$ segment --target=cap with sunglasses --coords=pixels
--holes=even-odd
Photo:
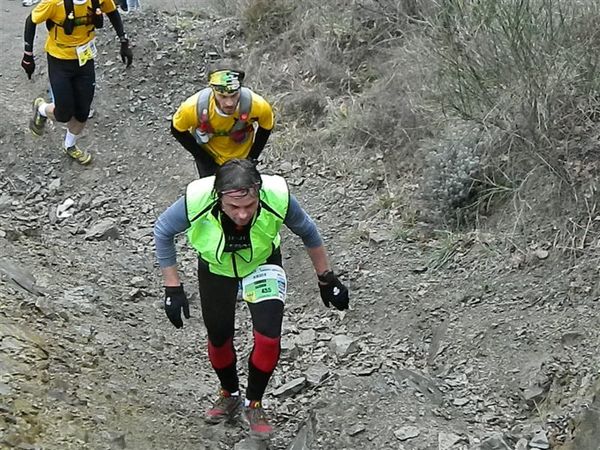
[[[216,70],[209,73],[209,85],[217,92],[221,94],[235,94],[241,88],[242,82],[246,74],[242,71],[230,69],[222,69],[220,70]]]

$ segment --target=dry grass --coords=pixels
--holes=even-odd
[[[587,219],[595,209],[596,183],[599,174],[597,140],[600,135],[599,92],[600,33],[596,25],[600,16],[600,5],[591,0],[568,2],[557,0],[499,0],[495,2],[362,0],[323,2],[312,0],[300,3],[289,0],[228,0],[220,3],[227,11],[235,11],[248,44],[247,65],[254,86],[277,106],[278,130],[271,141],[271,155],[286,157],[300,150],[304,159],[315,160],[351,176],[364,172],[365,163],[373,170],[371,186],[380,190],[382,176],[390,183],[419,183],[423,201],[414,207],[419,220],[427,218],[439,226],[485,227],[489,222],[525,236],[533,230],[561,229],[559,240],[567,247],[591,245],[598,221]]]

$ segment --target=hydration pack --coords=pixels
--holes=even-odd
[[[240,97],[238,105],[239,116],[230,130],[225,133],[218,133],[218,135],[228,135],[235,143],[242,143],[248,138],[249,132],[253,130],[253,126],[248,122],[252,101],[252,96],[251,91],[247,88],[241,86],[240,93]],[[215,133],[209,122],[208,112],[210,99],[211,95],[213,95],[212,88],[208,87],[200,91],[197,103],[197,112],[199,125],[196,131],[195,136],[197,141],[202,144],[206,144],[211,136]]]
[[[103,14],[100,8],[100,0],[91,0],[92,6],[90,14],[83,18],[76,18],[74,14],[74,5],[73,0],[64,0],[64,4],[66,16],[65,20],[63,24],[58,24],[51,20],[46,20],[46,26],[49,32],[55,25],[62,26],[66,35],[71,35],[75,27],[81,25],[90,25],[87,19],[82,22],[84,23],[76,23],[91,16],[91,24],[96,28],[103,28]]]

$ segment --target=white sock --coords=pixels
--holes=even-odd
[[[46,107],[50,104],[43,102],[45,103],[40,104],[40,105],[38,108],[38,110],[39,114],[43,116],[43,117],[47,117],[46,111]]]
[[[247,399],[248,398],[244,399],[244,405],[245,407],[249,407],[252,402],[253,401],[249,400]],[[262,401],[258,401],[258,403],[262,403]]]
[[[75,145],[78,138],[78,135],[73,134],[68,130],[67,130],[64,141],[64,145],[66,149]]]

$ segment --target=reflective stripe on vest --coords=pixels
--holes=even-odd
[[[249,116],[252,104],[252,93],[248,88],[242,87],[240,90],[240,96],[238,105],[239,117],[235,122],[231,129],[226,133],[231,139],[237,143],[242,143],[247,140],[252,129],[252,125],[248,123]],[[209,122],[209,111],[210,99],[213,94],[212,88],[208,87],[201,90],[199,93],[196,107],[199,126],[196,129],[194,135],[198,144],[206,144],[211,136],[214,132]]]
[[[203,261],[208,264],[210,272],[219,275],[235,278],[240,278],[250,274],[260,265],[264,263],[280,243],[279,231],[282,225],[289,206],[289,191],[286,181],[281,177],[277,176],[263,175],[260,193],[260,213],[255,217],[250,229],[250,248],[229,252],[224,252],[225,238],[222,226],[219,219],[212,213],[218,205],[217,195],[213,192],[214,176],[198,179],[189,184],[186,191],[186,209],[190,227],[186,233],[191,246],[198,252]]]

